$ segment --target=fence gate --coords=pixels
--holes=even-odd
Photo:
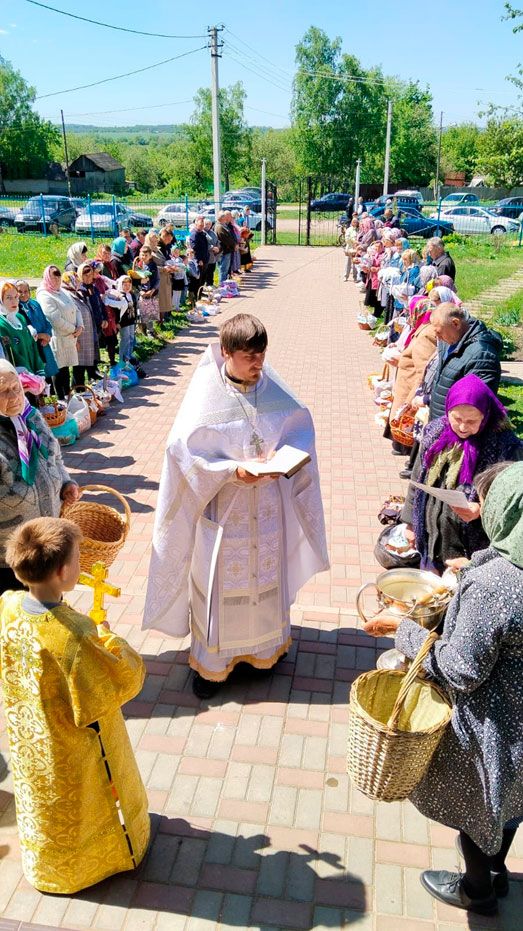
[[[277,207],[277,188],[276,184],[270,181],[266,181],[266,242],[269,244],[276,244]]]

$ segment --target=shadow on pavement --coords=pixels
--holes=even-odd
[[[344,926],[359,920],[367,907],[365,887],[361,879],[345,870],[338,854],[327,850],[319,851],[300,843],[294,851],[273,849],[270,833],[257,833],[247,836],[201,829],[182,818],[173,818],[152,814],[152,839],[148,854],[137,871],[108,880],[82,892],[81,899],[106,905],[121,905],[122,888],[129,876],[137,880],[136,889],[127,907],[189,915],[223,927],[258,928],[269,924],[288,929],[312,929],[317,926],[340,928],[340,909]],[[314,918],[314,907],[321,909],[321,921]]]

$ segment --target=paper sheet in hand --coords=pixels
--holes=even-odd
[[[285,445],[278,449],[273,457],[264,462],[256,461],[250,461],[241,463],[242,467],[251,474],[259,476],[274,474],[279,474],[288,478],[292,476],[307,463],[311,461],[310,455],[303,451],[288,445]]]
[[[420,489],[424,492],[442,501],[452,507],[465,508],[469,508],[469,503],[465,495],[462,491],[451,489],[450,490],[437,487],[429,486],[415,482],[411,482],[415,487]]]

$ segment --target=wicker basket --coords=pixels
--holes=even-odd
[[[415,417],[416,411],[408,404],[401,407],[398,411],[395,417],[390,419],[390,428],[392,439],[396,442],[406,447],[413,447],[415,440],[413,430],[414,429]]]
[[[82,571],[90,573],[94,563],[99,560],[107,566],[111,565],[125,542],[130,528],[131,512],[126,498],[114,489],[101,485],[87,485],[81,488],[82,493],[89,492],[101,492],[114,495],[124,507],[124,516],[120,515],[115,509],[105,504],[91,503],[82,500],[63,506],[61,516],[73,521],[81,529],[83,536],[80,546],[80,563]]]
[[[371,391],[375,393],[377,388],[379,384],[390,381],[390,369],[389,364],[385,362],[381,373],[370,373],[367,378],[368,385]]]
[[[360,675],[353,684],[350,692],[347,769],[349,775],[358,789],[369,798],[384,801],[397,801],[408,797],[421,780],[451,718],[452,708],[444,692],[434,684],[417,677],[421,664],[438,635],[430,633],[407,673],[399,671],[375,670]]]
[[[47,424],[51,428],[60,426],[65,423],[67,416],[67,406],[65,402],[54,402],[53,405],[54,410],[48,412],[41,409],[40,412]]]

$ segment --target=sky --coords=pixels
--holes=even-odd
[[[187,122],[193,110],[193,93],[210,83],[210,56],[207,47],[207,26],[225,24],[223,54],[219,62],[220,86],[228,86],[241,79],[247,94],[245,114],[250,125],[288,126],[296,45],[311,24],[323,29],[331,39],[340,35],[344,51],[357,56],[365,68],[380,65],[385,73],[404,79],[417,79],[431,89],[436,123],[442,110],[444,126],[467,120],[481,122],[477,113],[490,101],[504,106],[515,102],[516,91],[506,78],[523,58],[523,33],[513,35],[511,22],[503,22],[504,0],[444,0],[416,3],[394,3],[389,0],[270,0],[233,4],[206,0],[185,4],[171,0],[122,0],[95,4],[71,0],[41,0],[54,8],[128,28],[196,38],[157,38],[116,31],[72,19],[21,0],[0,0],[0,54],[14,65],[41,96],[34,104],[41,115],[58,123],[62,107],[66,122],[106,126]],[[65,90],[141,68],[188,52],[192,54],[137,75],[69,93]]]

